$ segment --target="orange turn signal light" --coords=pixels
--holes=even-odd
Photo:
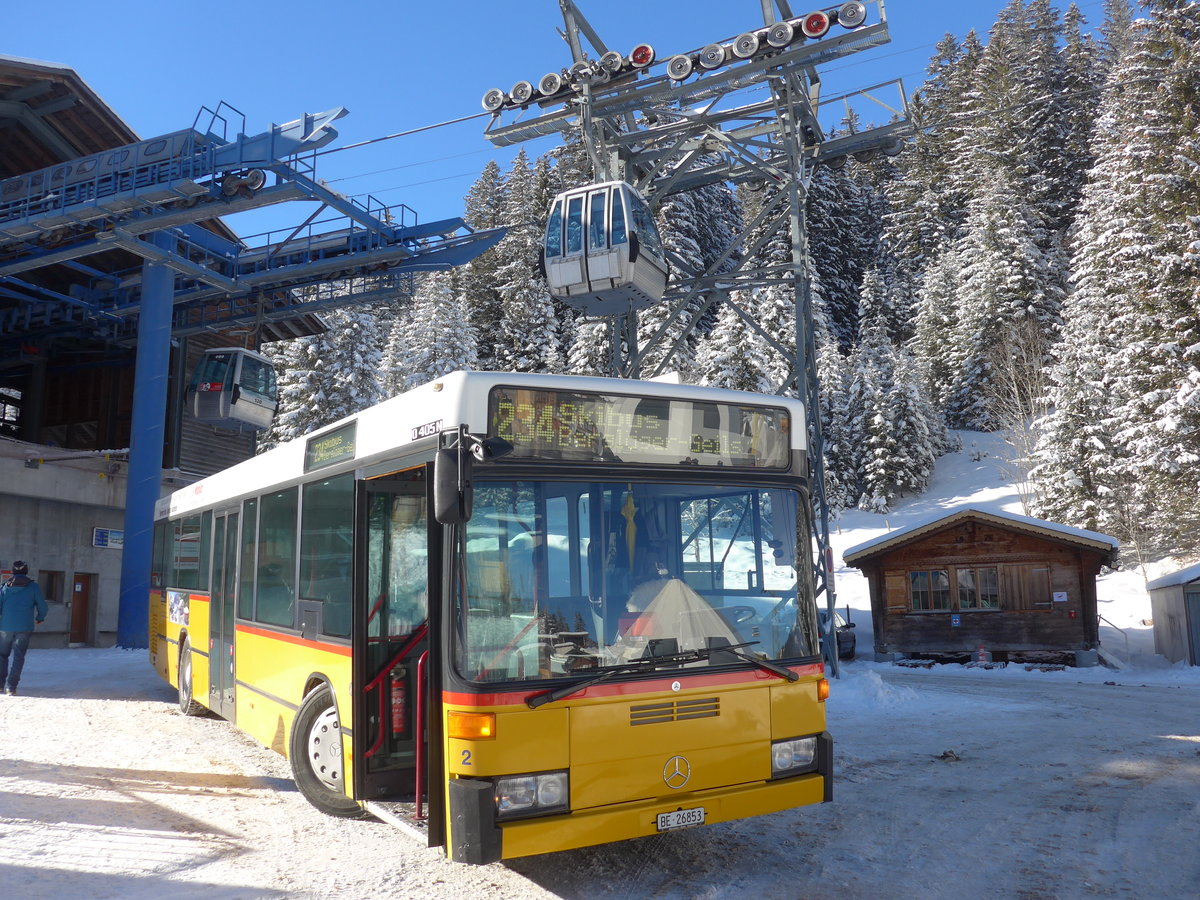
[[[448,734],[450,738],[473,740],[485,740],[494,739],[496,735],[496,719],[494,713],[483,713],[456,711],[449,711],[448,716]]]
[[[819,702],[823,702],[827,700],[830,694],[830,682],[826,678],[821,678],[817,683],[817,697]]]

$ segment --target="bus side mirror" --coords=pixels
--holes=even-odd
[[[472,506],[472,487],[471,482],[472,462],[470,453],[452,449],[437,450],[434,462],[434,518],[443,525],[462,524],[470,518]]]
[[[537,267],[537,271],[543,279],[547,279],[547,273],[545,249],[543,248],[539,249]]]
[[[637,261],[640,253],[640,242],[636,232],[631,232],[629,236],[629,244],[630,248],[629,253],[629,261],[631,264]]]

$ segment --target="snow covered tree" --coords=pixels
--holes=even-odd
[[[566,368],[556,308],[549,295],[545,281],[536,271],[542,231],[537,223],[544,221],[544,185],[540,185],[537,170],[530,166],[525,151],[521,150],[514,159],[506,180],[507,189],[502,207],[502,217],[510,226],[510,231],[498,247],[497,291],[501,304],[501,319],[491,331],[479,331],[481,344],[491,345],[490,355],[500,370],[524,372],[561,372]]]
[[[274,422],[259,442],[259,452],[364,409],[382,399],[387,388],[380,377],[384,343],[378,312],[370,307],[349,306],[322,313],[329,328],[325,333],[284,342],[282,346],[268,345],[267,352],[277,366],[280,396],[279,409]]]
[[[1051,389],[1054,412],[1042,422],[1036,472],[1042,509],[1076,515],[1087,524],[1136,544],[1142,556],[1196,549],[1200,532],[1200,410],[1195,386],[1200,365],[1200,311],[1195,284],[1200,283],[1196,210],[1200,196],[1200,101],[1194,72],[1200,63],[1200,4],[1183,0],[1155,0],[1147,5],[1150,17],[1110,76],[1097,125],[1096,165],[1087,189],[1075,259],[1076,289],[1069,303]]]
[[[758,336],[751,333],[746,323],[730,304],[725,304],[718,315],[716,323],[698,349],[695,359],[695,366],[700,384],[729,389],[762,392],[770,389],[765,376],[768,368],[768,347]]]
[[[997,426],[991,411],[991,391],[1001,334],[1015,323],[1029,317],[1049,336],[1057,326],[1061,299],[1053,280],[1048,277],[1045,257],[1037,242],[1037,214],[1025,204],[1013,177],[1003,168],[994,173],[990,190],[972,202],[965,234],[956,249],[961,263],[957,296],[955,346],[956,370],[946,412],[952,427],[989,430]]]
[[[497,369],[498,363],[490,337],[497,333],[502,315],[502,301],[497,289],[500,260],[500,247],[495,247],[463,266],[459,287],[467,308],[472,325],[479,340],[479,361],[482,369]],[[470,189],[465,199],[464,220],[473,230],[491,229],[507,224],[504,215],[506,184],[498,164],[494,160],[488,162],[480,176]]]
[[[397,392],[404,391],[433,380],[451,371],[475,369],[478,363],[476,340],[463,297],[453,289],[454,272],[437,272],[422,278],[409,315],[395,322],[384,357],[384,370],[393,371],[393,389]]]

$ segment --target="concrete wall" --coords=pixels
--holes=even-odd
[[[40,570],[64,572],[63,602],[51,603],[47,621],[33,634],[33,647],[66,647],[70,634],[70,611],[68,606],[76,573],[93,574],[92,600],[85,643],[108,647],[115,642],[121,567],[121,550],[93,547],[93,528],[123,529],[127,465],[123,462],[94,458],[50,460],[71,455],[69,451],[3,440],[0,450],[0,568],[7,569],[16,558],[29,563],[31,577],[37,578]],[[44,461],[32,467],[25,460],[40,456]]]

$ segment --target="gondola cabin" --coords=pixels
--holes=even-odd
[[[266,356],[249,349],[226,347],[209,349],[197,365],[188,388],[188,404],[191,413],[198,421],[220,427],[244,430],[261,430],[269,427],[277,407],[277,385],[274,367]]]
[[[646,201],[636,189],[624,182],[607,182],[573,189],[560,194],[554,199],[548,218],[543,249],[545,272],[551,295],[593,315],[612,315],[659,302],[665,293],[668,271],[662,241]]]

